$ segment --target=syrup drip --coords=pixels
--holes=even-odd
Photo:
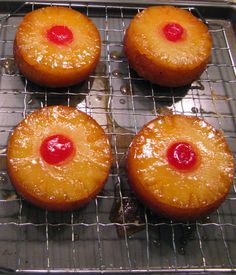
[[[122,77],[122,72],[118,70],[114,70],[112,73],[113,76],[118,78]]]
[[[130,88],[128,84],[124,85],[123,84],[120,88],[120,90],[121,94],[126,95],[131,95],[131,93]]]
[[[180,226],[181,232],[182,230],[180,238],[178,239],[177,246],[177,250],[180,255],[185,255],[187,252],[187,246],[189,242],[194,240],[195,238],[195,234],[196,228],[194,224],[192,225],[182,224],[184,225]]]
[[[8,184],[7,183],[7,177],[5,175],[1,175],[0,173],[0,185]]]
[[[14,59],[8,58],[4,58],[6,59],[2,59],[0,62],[0,67],[2,67],[4,71],[5,74],[12,75],[16,74],[17,70],[17,69]]]

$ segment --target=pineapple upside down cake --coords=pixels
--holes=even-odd
[[[17,29],[14,44],[14,54],[15,60],[21,72],[25,77],[33,82],[42,86],[53,87],[64,87],[74,85],[86,79],[95,69],[100,57],[101,45],[100,36],[99,32],[94,24],[88,17],[77,11],[70,8],[53,6],[37,9],[29,13],[25,16]]]
[[[211,56],[212,40],[206,25],[188,11],[171,6],[153,6],[146,9],[136,15],[131,21],[124,38],[124,50],[131,67],[143,78],[161,86],[175,87],[187,85],[198,79],[203,72]]]
[[[103,187],[107,179],[111,165],[112,160],[110,143],[102,127],[90,116],[72,107],[62,106],[52,106],[43,108],[33,112],[20,122],[14,130],[9,140],[7,152],[7,167],[10,178],[17,191],[26,199],[37,206],[51,210],[58,210],[62,211],[75,209],[89,202]]]
[[[196,117],[191,117],[180,115],[168,115],[166,116],[159,116],[144,126],[135,137],[130,146],[127,159],[127,170],[129,181],[137,195],[145,204],[158,213],[173,219],[180,220],[192,220],[201,218],[206,216],[217,208],[223,202],[231,187],[233,182],[234,170],[234,160],[231,152],[221,131],[217,130],[203,120]]]

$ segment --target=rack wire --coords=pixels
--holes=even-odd
[[[123,37],[130,21],[136,13],[141,11],[145,6],[138,6],[78,3],[56,3],[77,9],[91,18],[99,29],[102,39],[102,55],[96,70],[85,82],[75,87],[57,90],[44,88],[34,85],[21,76],[14,63],[12,51],[16,28],[26,12],[47,5],[54,5],[55,3],[26,2],[19,5],[12,11],[0,11],[0,170],[0,272],[43,272],[112,273],[123,273],[131,271],[135,273],[180,272],[227,272],[236,271],[236,188],[235,183],[225,201],[212,215],[205,219],[190,223],[179,223],[159,217],[141,205],[129,189],[124,167],[127,148],[134,136],[143,125],[159,114],[178,113],[201,117],[223,132],[234,154],[236,149],[235,99],[236,83],[236,68],[234,62],[235,38],[230,20],[222,19],[204,19],[197,7],[188,7],[189,10],[207,23],[213,39],[212,60],[199,80],[184,88],[162,88],[145,81],[131,70],[123,52]],[[21,121],[27,114],[41,107],[56,104],[74,106],[94,117],[104,128],[110,138],[113,150],[113,166],[104,190],[84,208],[70,213],[49,212],[32,206],[16,194],[9,180],[6,169],[6,150],[8,137],[17,123]]]

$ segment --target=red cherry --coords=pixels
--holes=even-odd
[[[197,155],[193,148],[189,143],[185,142],[177,142],[173,144],[167,149],[167,159],[169,164],[179,170],[191,170],[196,165],[197,161]]]
[[[167,23],[163,28],[163,32],[167,40],[174,42],[176,42],[182,39],[183,37],[184,29],[180,24],[176,23]]]
[[[74,151],[74,145],[72,141],[68,138],[62,135],[56,134],[58,135],[53,135],[48,137],[44,139],[40,147],[40,153],[43,160],[49,164],[54,165],[58,165],[60,164],[72,155]]]
[[[46,36],[49,41],[54,43],[58,45],[65,45],[71,43],[73,40],[73,34],[71,30],[66,26],[54,26],[47,30]]]

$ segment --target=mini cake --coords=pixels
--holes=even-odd
[[[86,79],[95,68],[99,60],[100,56],[101,46],[100,35],[96,27],[89,18],[79,12],[69,8],[52,6],[35,10],[27,14],[23,19],[16,32],[14,47],[14,52],[15,60],[22,74],[31,81],[43,86],[52,87],[62,87],[74,85]]]
[[[148,8],[137,14],[131,22],[126,32],[124,40],[124,48],[126,55],[131,67],[141,76],[145,79],[162,86],[176,87],[191,84],[191,82],[199,78],[208,63],[211,53],[212,41],[206,25],[188,11],[178,8],[170,6],[154,6]]]
[[[206,216],[218,207],[224,200],[230,189],[233,182],[234,168],[234,162],[232,154],[221,132],[215,129],[203,120],[196,117],[191,117],[179,115],[168,115],[166,116],[160,116],[145,125],[135,137],[129,149],[127,160],[127,170],[129,181],[133,189],[141,200],[148,206],[158,213],[170,218],[178,220],[194,220]]]
[[[80,207],[96,196],[96,195],[103,187],[107,179],[112,162],[111,149],[108,139],[104,131],[95,120],[86,114],[72,107],[60,106],[46,107],[34,112],[25,118],[14,130],[9,141],[7,153],[7,166],[10,178],[17,191],[26,199],[37,206],[51,210],[71,210]]]

